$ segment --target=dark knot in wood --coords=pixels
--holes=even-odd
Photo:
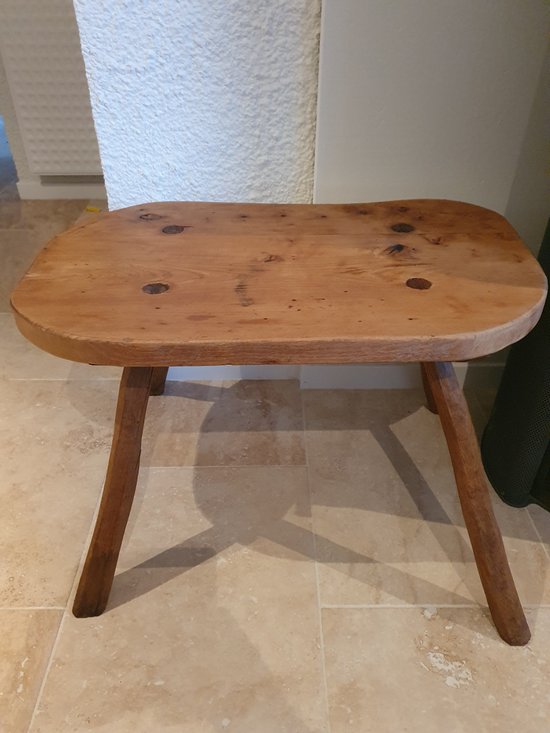
[[[393,255],[401,252],[405,249],[405,245],[397,243],[386,248],[385,253],[389,255]]]
[[[410,278],[406,281],[406,285],[413,289],[426,290],[432,287],[432,282],[426,279],[422,278],[414,277],[415,278]]]
[[[142,291],[148,294],[159,294],[165,292],[169,289],[169,285],[165,283],[156,282],[154,283],[148,283],[142,287]]]
[[[180,233],[184,231],[186,227],[181,225],[168,225],[162,229],[162,232],[166,234],[176,234]]]

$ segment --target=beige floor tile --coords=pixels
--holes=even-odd
[[[0,489],[2,505],[2,556],[0,562],[0,605],[20,606],[33,605],[63,605],[66,601],[88,532],[103,479],[111,438],[113,411],[116,398],[116,383],[107,381],[85,382],[22,382],[0,382],[0,401],[2,412],[0,424]]]
[[[33,231],[44,245],[47,239],[69,227],[73,224],[85,208],[86,202],[82,200],[70,200],[66,199],[52,200],[17,200],[0,200],[0,232],[7,229],[23,229]]]
[[[29,724],[61,618],[62,612],[58,610],[0,610],[0,622],[2,629],[0,636],[0,729],[4,733],[26,733]]]
[[[437,417],[426,411],[419,391],[305,392],[307,449],[317,550],[321,599],[323,604],[464,604],[485,602],[462,518],[447,450]],[[508,508],[495,495],[495,507],[523,602],[534,604],[549,601],[548,563],[526,511]]]
[[[296,380],[264,381],[245,381],[217,385],[169,381],[165,395],[151,400],[148,407],[142,465],[149,466],[215,465],[269,465],[304,464],[305,459],[301,401],[299,384]]]
[[[9,311],[9,297],[12,290],[38,253],[53,236],[72,225],[84,208],[84,203],[80,201],[34,201],[0,200],[0,311],[5,312]]]
[[[17,380],[36,379],[48,380],[53,379],[112,379],[119,380],[121,375],[121,369],[116,367],[94,366],[77,363],[56,357],[43,351],[32,344],[21,335],[16,326],[12,315],[8,313],[0,313],[0,378]]]
[[[537,505],[530,505],[527,510],[529,513],[548,556],[550,559],[550,512]]]
[[[107,731],[202,733],[227,730],[243,733],[303,733],[325,731],[325,707],[321,674],[313,549],[307,514],[307,481],[304,467],[221,467],[217,468],[151,469],[143,472],[109,607],[103,616],[91,619],[66,618],[32,732]]]
[[[0,230],[0,270],[1,274],[0,283],[0,311],[9,313],[10,309],[9,301],[11,292],[32,262],[45,243],[41,238],[37,238],[34,233],[26,230]]]
[[[471,733],[475,731],[486,733],[546,733],[549,729],[550,694],[547,689],[550,669],[550,610],[528,613],[534,637],[528,647],[509,647],[499,639],[486,613],[480,609],[409,609],[324,609],[323,624],[331,726],[332,733],[395,733],[400,730],[409,733]]]
[[[108,211],[107,201],[98,199],[96,200],[90,200],[86,202],[84,207],[75,223],[79,226],[85,223],[89,223],[97,219],[98,216]]]
[[[0,187],[0,202],[5,201],[9,201],[18,200],[19,196],[16,184],[12,182],[6,185]]]

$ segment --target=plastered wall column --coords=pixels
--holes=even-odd
[[[220,200],[309,202],[312,194],[320,13],[320,0],[139,0],[74,0],[110,208],[117,208],[151,200]]]

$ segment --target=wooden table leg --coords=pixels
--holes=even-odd
[[[510,645],[524,645],[530,640],[530,633],[508,563],[502,538],[493,510],[487,481],[482,465],[478,444],[465,399],[455,374],[452,364],[446,362],[422,363],[422,368],[443,427],[451,458],[461,505],[477,566],[493,620],[501,637]]]
[[[421,370],[422,380],[424,390],[426,398],[426,405],[429,411],[430,411],[436,415],[438,411],[431,388],[429,380],[426,369],[426,365],[422,362],[420,365]]]
[[[169,367],[155,367],[153,369],[150,394],[154,396],[162,395],[164,393],[167,374]]]
[[[153,367],[128,367],[123,369],[116,412],[113,439],[105,483],[98,516],[73,606],[73,614],[78,617],[99,616],[105,609],[111,588],[124,533],[131,508],[138,476],[142,434],[153,371]]]

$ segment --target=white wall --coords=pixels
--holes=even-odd
[[[550,214],[550,46],[549,44],[541,72],[537,89],[533,102],[516,169],[515,175],[505,213],[506,216],[534,253],[538,252]]]
[[[74,0],[76,10],[110,208],[154,200],[176,200],[311,201],[312,191],[318,56],[319,0],[161,0]]]
[[[547,2],[537,0],[324,0],[315,189],[317,202],[367,201],[419,197],[453,198],[479,204],[505,213],[544,55],[547,27]]]

